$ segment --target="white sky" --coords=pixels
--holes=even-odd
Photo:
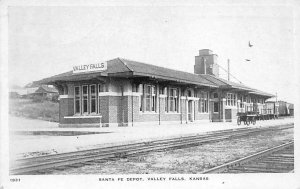
[[[247,6],[227,4],[221,6],[200,4],[196,6],[109,6],[87,7],[80,6],[64,7],[12,7],[8,8],[9,60],[9,83],[23,85],[35,80],[72,70],[72,66],[87,63],[91,63],[121,57],[193,73],[194,58],[200,49],[212,49],[219,57],[218,62],[222,67],[227,68],[227,58],[231,61],[231,73],[246,85],[274,94],[278,93],[279,99],[293,102],[296,96],[295,89],[295,70],[293,38],[294,36],[293,7],[287,4],[268,6],[259,5]],[[255,46],[248,48],[248,40]],[[247,63],[245,59],[252,59]]]

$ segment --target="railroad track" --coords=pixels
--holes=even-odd
[[[52,169],[66,169],[72,167],[77,167],[93,163],[94,162],[103,162],[140,154],[147,153],[153,151],[157,151],[194,146],[211,142],[215,142],[228,139],[246,136],[260,132],[293,128],[295,124],[288,124],[286,125],[269,127],[255,128],[248,128],[234,129],[211,132],[204,135],[194,135],[182,137],[164,139],[152,141],[134,143],[132,144],[122,145],[92,149],[66,153],[55,154],[28,158],[15,160],[13,165],[11,165],[10,173],[11,175],[28,174],[40,174],[45,173]]]
[[[221,173],[288,173],[294,171],[294,142],[290,140],[290,142],[274,147],[268,149],[237,160],[232,161],[227,163],[202,172],[202,174]]]

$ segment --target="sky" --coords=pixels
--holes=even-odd
[[[218,64],[227,69],[227,59],[230,59],[230,71],[237,79],[248,86],[274,94],[278,93],[278,99],[293,102],[296,97],[295,88],[296,69],[294,58],[294,18],[292,6],[287,4],[269,5],[234,5],[229,3],[220,5],[216,4],[199,4],[191,6],[173,6],[169,5],[159,6],[53,6],[11,6],[8,10],[8,52],[9,84],[25,85],[30,82],[71,70],[74,65],[99,62],[119,57],[193,73],[193,68],[195,61],[199,49],[211,49],[218,57]],[[225,72],[220,71],[222,77],[226,78]],[[253,47],[247,46],[250,40]],[[248,58],[252,61],[244,61]]]

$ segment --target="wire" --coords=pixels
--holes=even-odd
[[[242,82],[235,77],[235,76],[230,73],[229,74],[231,76],[235,79],[240,83],[242,84]],[[226,72],[228,76],[228,72],[225,68],[224,68],[218,64],[217,64],[219,67],[220,68]]]

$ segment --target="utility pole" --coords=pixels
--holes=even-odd
[[[207,72],[206,71],[206,58],[203,58],[204,72],[205,76]]]
[[[228,81],[230,81],[230,60],[229,58],[227,63],[229,64],[227,65],[228,67],[227,71],[228,75]]]

